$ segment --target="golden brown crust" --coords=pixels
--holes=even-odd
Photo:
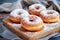
[[[18,23],[22,20],[21,19],[16,17],[10,16],[9,18],[12,22],[17,23]]]
[[[50,16],[46,17],[42,15],[40,15],[40,16],[44,22],[48,23],[57,22],[59,19],[59,15],[55,16]]]
[[[28,11],[30,14],[31,14],[39,16],[40,12],[34,11],[34,9],[30,10],[29,8]]]
[[[43,26],[43,22],[39,22],[38,24],[33,24],[35,25],[31,24],[26,23],[23,19],[21,22],[23,28],[29,31],[39,31],[43,29],[44,27]]]

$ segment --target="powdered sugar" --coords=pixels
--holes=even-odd
[[[23,20],[25,20],[26,23],[31,24],[36,24],[40,22],[43,22],[41,18],[35,15],[29,15],[28,17],[24,17]],[[34,18],[30,19],[30,17],[31,17],[34,16]],[[34,21],[29,21],[29,20],[33,20]]]
[[[55,16],[60,14],[56,11],[54,10],[43,10],[45,11],[41,11],[41,15],[46,16]],[[48,14],[48,12],[52,12],[52,14]]]
[[[34,9],[34,11],[38,11],[39,12],[43,10],[46,10],[45,6],[42,4],[34,4],[30,6],[29,5],[29,9],[32,9],[30,10]],[[39,9],[34,8],[36,7],[39,6]]]
[[[30,15],[29,14],[26,10],[22,9],[17,9],[13,10],[10,14],[10,16],[18,17],[22,17]],[[21,13],[20,15],[18,14]]]
[[[60,20],[57,22],[57,24],[54,23],[49,24],[48,23],[46,24],[44,23],[44,29],[40,31],[37,32],[22,31],[23,34],[29,36],[29,37],[34,37],[38,35],[42,36],[42,34],[46,33],[46,32],[50,32],[52,30],[60,27],[59,23],[60,24]],[[8,25],[15,27],[15,25],[12,24],[12,23],[8,22]],[[17,23],[16,25],[18,27]],[[20,24],[19,24],[20,25]],[[51,25],[51,26],[50,26]],[[21,26],[20,26],[21,27]],[[21,31],[21,30],[20,30]],[[44,36],[43,37],[44,37]]]
[[[9,23],[7,23],[13,27],[21,28],[21,24]]]
[[[60,21],[60,19],[58,22],[54,23],[44,23],[45,26],[54,27],[58,25],[59,25]]]

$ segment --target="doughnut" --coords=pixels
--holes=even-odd
[[[13,10],[10,14],[10,15],[9,19],[13,22],[15,23],[19,23],[24,16],[28,16],[30,14],[28,12],[23,9],[17,9]]]
[[[53,10],[44,10],[46,11],[41,11],[40,16],[44,22],[49,23],[53,23],[59,21],[59,13],[57,11]]]
[[[46,10],[45,6],[41,4],[34,4],[30,6],[29,5],[28,12],[31,14],[38,15],[39,17],[40,12],[44,10]]]
[[[35,15],[29,15],[28,17],[24,17],[21,22],[23,28],[29,31],[39,31],[43,29],[44,27],[43,26],[43,22],[41,18]]]

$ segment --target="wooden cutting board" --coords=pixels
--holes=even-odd
[[[56,23],[50,24],[48,24],[44,23],[44,29],[40,31],[36,32],[31,32],[24,30],[21,26],[21,24],[17,24],[13,23],[7,18],[3,20],[3,25],[5,25],[5,27],[6,27],[18,36],[24,40],[38,40],[38,39],[48,35],[56,32],[60,30],[60,24],[59,26],[60,22],[60,21]]]

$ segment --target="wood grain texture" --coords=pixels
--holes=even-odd
[[[30,32],[25,30],[21,27],[16,27],[9,24],[13,24],[8,18],[3,20],[3,25],[4,25],[10,30],[18,36],[24,40],[38,40],[38,39],[48,35],[56,32],[60,30],[60,26],[57,25],[56,27],[52,27],[46,26],[42,31],[36,32]]]

